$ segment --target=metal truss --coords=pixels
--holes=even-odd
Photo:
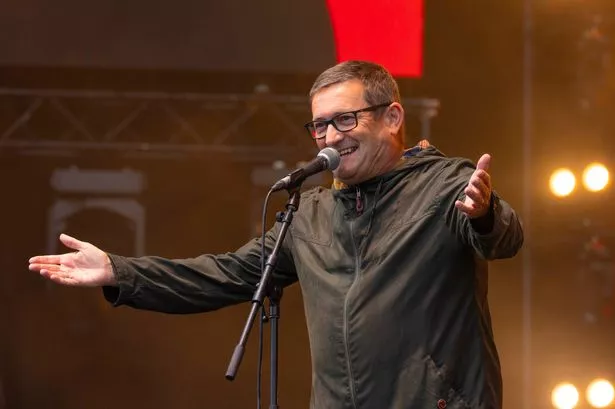
[[[24,89],[0,88],[0,153],[52,155],[98,150],[111,150],[123,153],[140,153],[158,156],[216,153],[230,154],[241,160],[266,160],[295,152],[306,153],[316,149],[301,125],[311,117],[307,96],[277,95],[269,92],[266,86],[260,86],[251,94],[220,94],[152,92],[124,92],[104,90]],[[439,101],[434,99],[405,99],[403,103],[409,116],[419,120],[421,139],[429,139],[430,120],[438,113]]]

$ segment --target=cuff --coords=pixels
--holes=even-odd
[[[486,235],[492,232],[494,227],[495,219],[495,212],[497,204],[497,198],[495,192],[492,191],[490,201],[490,206],[488,211],[485,215],[475,219],[471,219],[470,223],[472,227],[475,232],[481,235]]]
[[[104,298],[115,307],[126,303],[132,293],[133,286],[130,281],[126,269],[121,268],[125,262],[121,256],[110,254],[108,254],[117,284],[116,286],[103,286],[102,289]]]

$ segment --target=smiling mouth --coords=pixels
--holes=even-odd
[[[351,154],[357,150],[359,148],[357,147],[350,147],[352,148],[347,148],[340,150],[339,151],[340,156],[346,156]]]

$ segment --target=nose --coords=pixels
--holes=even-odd
[[[327,129],[327,131],[325,137],[325,142],[326,146],[333,146],[343,139],[343,133],[338,131],[333,125],[334,124],[328,124]]]

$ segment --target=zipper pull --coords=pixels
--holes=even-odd
[[[364,207],[364,204],[362,198],[362,194],[360,189],[357,185],[356,190],[356,211],[357,215],[361,215],[363,211]]]

